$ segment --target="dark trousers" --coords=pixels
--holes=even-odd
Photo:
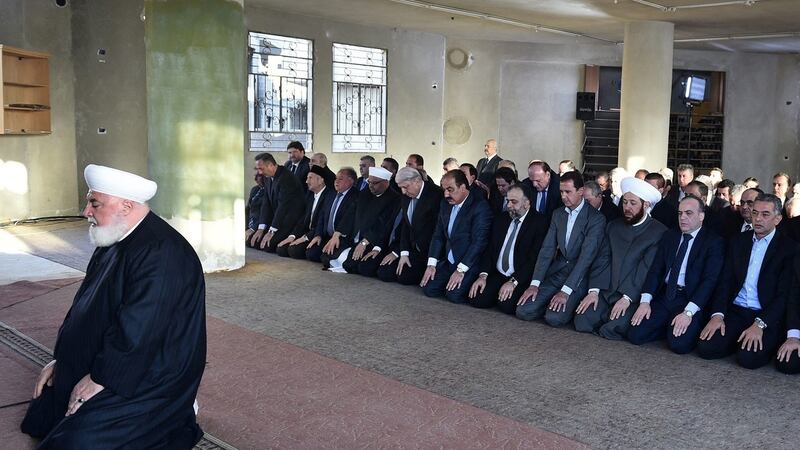
[[[305,255],[305,259],[315,262],[322,262],[322,249],[327,243],[329,239],[328,237],[323,237],[319,244],[311,247],[304,250]],[[303,259],[302,257],[297,259]]]
[[[725,335],[723,336],[717,331],[709,341],[700,340],[697,346],[697,354],[704,359],[715,359],[724,357],[735,353],[737,362],[740,366],[751,369],[759,368],[769,363],[774,356],[784,327],[769,323],[767,328],[763,330],[762,342],[763,346],[761,350],[755,351],[749,351],[741,348],[741,343],[737,342],[742,332],[753,324],[759,312],[734,305],[732,304],[724,318],[725,328]]]
[[[288,237],[291,232],[288,228],[277,230],[270,241],[270,243],[261,250],[263,250],[269,253],[276,253],[277,244]],[[261,242],[258,243],[258,248],[260,248]]]
[[[405,266],[399,276],[396,274],[399,258],[395,259],[392,263],[382,266],[378,266],[377,271],[377,277],[381,280],[387,282],[397,282],[404,285],[418,285],[422,278],[427,267],[427,256],[415,251],[410,251],[409,258],[410,266]]]
[[[449,261],[445,260],[439,262],[436,267],[436,272],[434,278],[422,289],[425,295],[431,297],[444,297],[448,300],[454,303],[465,303],[467,300],[467,294],[472,284],[478,276],[478,270],[475,266],[465,273],[460,286],[453,290],[448,291],[446,288],[451,275],[456,271],[457,264],[451,264]]]
[[[498,302],[499,291],[503,284],[508,281],[508,277],[496,271],[492,271],[488,276],[486,281],[486,285],[482,293],[477,294],[475,298],[468,298],[469,305],[479,308],[490,308],[496,305],[503,313],[515,315],[517,303],[522,295],[530,283],[520,282],[514,290],[510,298],[502,302]]]
[[[537,296],[534,301],[529,300],[524,304],[517,307],[515,313],[517,317],[523,320],[535,320],[543,317],[548,324],[555,327],[562,327],[572,322],[575,310],[580,302],[585,296],[588,290],[588,283],[585,277],[583,281],[577,286],[570,286],[573,290],[565,305],[565,311],[557,312],[547,309],[553,296],[560,291],[564,283],[570,274],[571,267],[566,267],[562,269],[546,275],[544,280],[540,284]]]
[[[669,349],[678,354],[685,354],[690,352],[696,347],[698,338],[703,326],[703,315],[701,311],[694,315],[690,324],[685,333],[677,338],[673,334],[672,320],[685,309],[688,299],[683,291],[679,291],[674,300],[667,303],[663,296],[656,297],[650,302],[651,314],[649,319],[645,319],[637,326],[631,326],[627,335],[629,341],[635,345],[639,345],[666,338]]]
[[[788,361],[784,362],[776,361],[776,368],[781,372],[788,374],[796,374],[800,373],[800,358],[797,353],[798,352],[793,352],[790,356]]]
[[[612,340],[620,340],[624,339],[630,326],[630,321],[639,303],[632,302],[621,316],[614,320],[610,320],[610,315],[615,303],[622,298],[622,294],[618,292],[599,291],[598,295],[597,309],[589,308],[582,314],[576,314],[573,323],[576,330],[580,332],[595,333],[605,338]]]

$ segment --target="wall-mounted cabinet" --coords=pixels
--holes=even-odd
[[[49,83],[49,54],[42,53],[0,45],[0,51],[2,55],[0,62],[0,79],[2,79],[2,93],[0,93],[0,102],[3,106],[3,113],[0,119],[0,134],[14,135],[47,134],[51,132],[50,92]]]

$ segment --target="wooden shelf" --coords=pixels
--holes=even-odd
[[[0,91],[0,102],[3,106],[3,112],[0,116],[0,134],[29,135],[49,134],[51,130],[50,96],[49,81],[49,54],[0,45],[0,80],[2,80],[2,91]]]

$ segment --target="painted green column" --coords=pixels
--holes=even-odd
[[[158,193],[151,203],[152,209],[181,232],[195,248],[206,272],[237,269],[245,263],[243,176],[244,171],[242,157],[245,133],[245,106],[246,34],[241,0],[145,0],[145,23],[149,166],[149,174],[159,185]]]

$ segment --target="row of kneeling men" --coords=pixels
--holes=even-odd
[[[369,176],[358,178],[353,168],[341,168],[326,186],[327,170],[311,165],[304,202],[279,200],[289,191],[301,189],[295,176],[280,177],[264,196],[268,205],[258,224],[251,223],[247,235],[249,244],[283,256],[320,262],[329,270],[365,275],[385,281],[420,285],[426,295],[483,308],[496,307],[523,320],[542,319],[554,327],[572,324],[577,331],[595,333],[609,339],[627,339],[636,345],[665,338],[671,350],[681,354],[695,350],[703,358],[720,358],[735,353],[738,364],[753,369],[775,360],[779,371],[800,373],[800,278],[795,274],[797,243],[775,230],[781,219],[781,201],[772,194],[760,194],[752,204],[751,225],[726,241],[704,224],[705,206],[699,198],[688,194],[680,201],[677,213],[678,229],[669,229],[649,215],[663,195],[648,182],[630,177],[622,181],[621,217],[607,223],[604,214],[584,200],[583,178],[579,172],[566,172],[559,179],[561,207],[548,212],[535,206],[545,201],[531,183],[519,182],[507,188],[502,212],[494,213],[481,188],[470,184],[463,171],[451,170],[443,176],[440,187],[414,168],[404,167],[394,174],[380,167],[369,167]],[[273,160],[265,163],[272,175],[281,168]]]

